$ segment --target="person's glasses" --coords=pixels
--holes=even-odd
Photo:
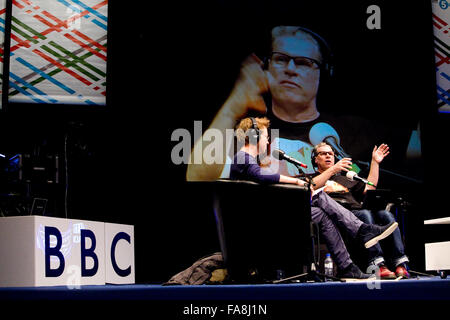
[[[323,156],[328,156],[326,155],[334,156],[334,152],[330,151],[325,151],[323,152],[319,152],[318,155]]]
[[[285,67],[289,64],[292,59],[296,68],[296,69],[301,70],[307,71],[312,69],[316,69],[320,68],[320,62],[314,59],[306,57],[294,57],[278,52],[272,52],[271,59],[272,62],[274,66],[279,67]]]

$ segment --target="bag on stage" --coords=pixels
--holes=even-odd
[[[199,259],[193,265],[186,269],[173,276],[168,282],[164,283],[164,285],[186,285],[215,284],[223,282],[227,279],[227,271],[224,266],[223,256],[221,252],[217,252]]]

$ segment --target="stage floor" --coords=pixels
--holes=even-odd
[[[438,277],[422,277],[408,280],[390,281],[350,282],[346,283],[338,282],[314,283],[241,285],[208,285],[186,286],[165,286],[153,284],[84,286],[78,288],[69,288],[65,286],[47,287],[18,287],[0,288],[0,300],[104,300],[185,301],[223,301],[227,300],[240,301],[257,301],[306,300],[334,300],[338,301],[351,300],[450,300],[450,279],[442,279]]]

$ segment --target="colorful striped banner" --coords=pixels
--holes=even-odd
[[[447,6],[441,6],[439,1],[432,1],[432,13],[434,37],[434,46],[436,69],[437,95],[439,112],[450,112],[450,102],[449,104],[450,92],[450,33],[450,8]]]
[[[2,78],[3,80],[3,67],[4,41],[5,26],[6,8],[6,0],[0,0],[0,110],[2,106],[2,97],[3,93],[2,91],[3,83]]]
[[[14,0],[12,10],[10,71],[8,101],[13,102],[26,102],[62,104],[106,105],[107,22],[107,0]]]

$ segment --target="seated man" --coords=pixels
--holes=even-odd
[[[391,223],[396,220],[391,213],[385,210],[376,211],[362,210],[361,200],[367,191],[375,189],[378,182],[379,174],[379,166],[381,162],[389,153],[389,147],[385,144],[381,144],[377,149],[376,145],[372,153],[372,158],[368,179],[367,177],[368,184],[361,181],[352,181],[340,173],[347,172],[351,169],[351,158],[344,158],[335,163],[335,158],[333,148],[325,142],[321,142],[313,148],[312,160],[317,168],[317,173],[313,179],[317,187],[325,186],[324,191],[328,193],[331,197],[348,209],[352,211],[356,216],[367,224],[380,223]],[[368,266],[375,265],[380,268],[380,275],[382,279],[390,279],[398,277],[409,278],[407,263],[409,261],[404,251],[404,247],[399,229],[397,228],[383,243],[386,252],[389,252],[389,261],[395,269],[395,273],[389,270],[385,263],[383,251],[379,243],[369,248]]]
[[[388,236],[398,225],[395,221],[383,227],[366,224],[356,218],[354,214],[337,203],[321,190],[312,194],[311,219],[318,224],[333,259],[336,263],[338,270],[338,278],[367,279],[370,275],[363,273],[352,261],[335,223],[346,229],[353,238],[367,246],[376,244],[378,240]],[[265,118],[246,118],[241,120],[236,131],[237,138],[243,145],[236,154],[231,167],[230,178],[236,180],[249,180],[261,183],[290,183],[305,186],[305,181],[276,173],[258,163],[260,156],[265,154],[269,143],[268,132],[269,120]]]

